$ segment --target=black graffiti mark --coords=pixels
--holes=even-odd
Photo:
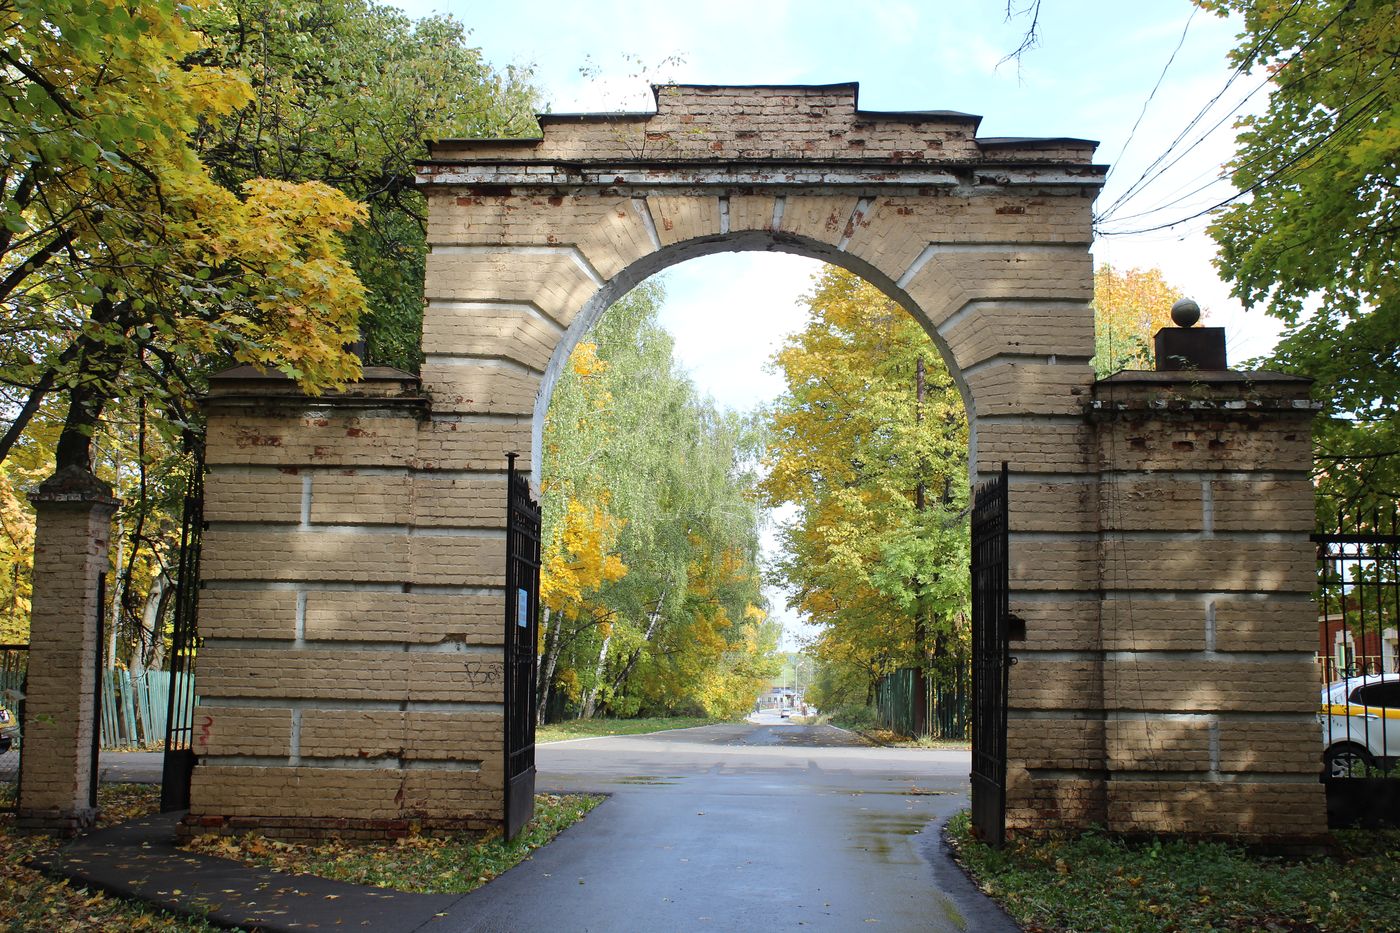
[[[486,686],[501,683],[503,679],[503,664],[488,662],[466,662],[465,673],[467,681],[470,685],[475,687]]]

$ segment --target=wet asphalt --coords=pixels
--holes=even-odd
[[[473,893],[454,899],[399,895],[404,909],[376,920],[360,914],[361,928],[476,933],[613,933],[677,931],[1013,931],[1018,928],[962,875],[941,842],[941,823],[968,803],[969,754],[965,751],[882,748],[834,726],[797,724],[764,713],[745,722],[635,736],[572,740],[537,746],[538,790],[549,792],[595,791],[609,796],[594,811],[521,864]],[[103,780],[159,780],[158,753],[103,754]]]
[[[873,747],[858,736],[832,727],[798,725],[767,716],[751,723],[718,725],[640,736],[577,740],[537,747],[538,789],[545,791],[591,790],[611,795],[597,809],[529,860],[462,900],[422,929],[452,931],[744,931],[777,930],[995,931],[1018,929],[962,876],[941,845],[942,820],[968,804],[968,752]]]

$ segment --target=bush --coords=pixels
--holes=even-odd
[[[870,730],[881,727],[878,712],[875,707],[867,705],[839,707],[830,713],[830,720],[834,725],[854,731]]]

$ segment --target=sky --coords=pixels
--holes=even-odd
[[[1002,62],[1019,44],[1030,22],[1025,16],[1006,20],[1007,0],[802,0],[711,0],[705,3],[537,0],[513,4],[441,0],[402,0],[398,5],[414,17],[442,11],[460,18],[493,66],[530,66],[553,112],[652,110],[651,83],[812,84],[860,82],[859,105],[870,110],[952,110],[981,115],[980,136],[1066,136],[1099,140],[1096,160],[1112,168],[1095,208],[1101,220],[1093,248],[1096,263],[1123,268],[1155,266],[1203,307],[1207,324],[1225,327],[1231,364],[1269,352],[1279,332],[1272,320],[1239,307],[1210,264],[1215,251],[1200,214],[1233,194],[1221,170],[1233,152],[1233,116],[1262,106],[1261,77],[1233,74],[1227,58],[1240,24],[1197,10],[1186,0],[1043,0],[1038,23],[1039,43],[1016,62]],[[664,272],[668,297],[661,321],[676,337],[676,359],[719,404],[745,410],[772,399],[782,384],[766,364],[785,337],[806,321],[801,298],[819,264],[799,257],[742,252],[694,259]],[[811,632],[782,607],[782,594],[770,590],[769,599],[785,626],[785,647]]]

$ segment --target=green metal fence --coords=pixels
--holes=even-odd
[[[165,741],[172,675],[166,671],[148,671],[134,677],[124,671],[104,671],[100,708],[102,747],[109,749],[152,748]],[[178,689],[193,693],[192,676],[182,673],[176,676],[175,684]],[[187,712],[192,712],[192,704],[186,704]]]
[[[900,668],[881,678],[876,684],[876,704],[881,724],[891,731],[904,736],[915,736],[918,732],[919,706],[923,705],[928,726],[925,732],[933,737],[947,739],[966,739],[969,714],[966,664],[957,663],[952,677],[939,684],[921,684],[917,668]]]

